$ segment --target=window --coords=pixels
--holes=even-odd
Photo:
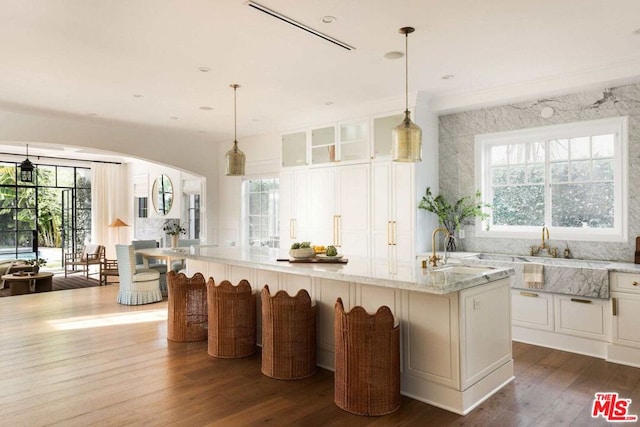
[[[275,248],[279,248],[279,180],[276,178],[265,178],[248,180],[244,182],[246,198],[247,225],[248,229],[247,231],[248,241],[250,246],[259,246]]]
[[[476,228],[478,235],[501,237],[537,237],[542,226],[548,226],[554,239],[609,241],[626,241],[627,203],[626,181],[627,177],[627,118],[619,117],[571,124],[476,136],[476,177],[484,201],[493,205],[490,220]]]
[[[187,231],[189,239],[200,239],[200,194],[188,194],[187,197]]]
[[[146,197],[138,197],[136,198],[137,204],[137,217],[140,218],[147,218],[148,216],[148,198]]]

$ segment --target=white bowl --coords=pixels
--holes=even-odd
[[[315,251],[311,248],[301,248],[299,249],[291,249],[289,252],[290,256],[295,259],[306,259],[315,257]]]

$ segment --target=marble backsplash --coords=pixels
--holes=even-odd
[[[568,246],[574,258],[616,261],[633,262],[636,236],[640,235],[640,141],[640,82],[617,87],[600,89],[483,109],[440,116],[439,121],[439,172],[440,192],[453,200],[472,194],[477,190],[475,180],[474,137],[478,134],[498,132],[622,116],[629,116],[629,166],[628,189],[629,193],[628,242],[594,242],[555,240],[551,237],[550,244],[562,251]],[[464,228],[467,236],[461,243],[466,251],[528,255],[530,246],[541,244],[537,239],[476,238],[473,224]],[[549,118],[543,118],[540,111],[547,107],[553,108],[554,114]]]

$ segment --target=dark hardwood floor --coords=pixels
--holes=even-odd
[[[0,299],[0,425],[5,426],[131,426],[218,426],[287,425],[306,426],[561,426],[609,425],[602,419],[591,419],[591,407],[595,392],[613,391],[633,400],[630,413],[640,415],[640,369],[610,363],[595,358],[519,343],[513,344],[516,379],[464,417],[403,396],[401,410],[383,417],[362,417],[349,414],[337,408],[333,402],[333,373],[322,368],[312,377],[297,381],[281,381],[268,378],[260,374],[260,355],[235,360],[213,359],[207,355],[206,342],[182,344],[166,341],[166,302],[134,307],[116,304],[117,285],[98,287],[20,296]]]

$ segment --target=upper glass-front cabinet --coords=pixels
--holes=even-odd
[[[319,128],[311,130],[311,154],[312,164],[321,164],[333,162],[337,160],[335,126],[329,126],[327,127]]]
[[[384,116],[370,117],[354,120],[345,121],[304,131],[293,132],[282,136],[282,167],[288,167],[309,165],[324,165],[336,162],[356,162],[369,161],[369,159],[390,159],[391,155],[392,135],[392,130],[401,123],[404,117],[402,113]]]
[[[293,133],[282,135],[282,167],[303,166],[308,164],[307,155],[307,131],[302,131]]]
[[[347,122],[340,124],[339,131],[339,136],[340,160],[343,161],[364,160],[369,158],[369,129],[368,120],[364,119],[359,121]]]
[[[394,115],[377,117],[373,119],[373,158],[378,159],[384,159],[391,158],[392,138],[392,132],[394,128],[401,124],[404,118],[404,114],[396,114]]]

